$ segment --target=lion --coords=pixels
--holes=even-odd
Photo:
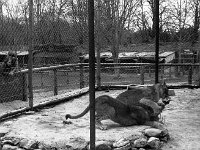
[[[128,88],[130,89],[120,94],[116,97],[116,99],[128,105],[140,106],[146,109],[149,113],[151,120],[156,121],[154,120],[158,120],[158,116],[162,111],[167,103],[168,105],[171,100],[169,95],[169,91],[165,81],[162,81],[162,83],[156,84],[155,84],[152,86],[140,87],[135,86]]]
[[[109,128],[107,126],[102,124],[101,121],[104,120],[109,119],[123,126],[144,125],[150,125],[150,126],[158,128],[163,129],[163,127],[154,117],[156,118],[162,111],[164,109],[165,101],[164,101],[159,104],[158,101],[161,98],[166,100],[169,96],[167,87],[165,83],[163,84],[158,83],[152,86],[145,88],[140,88],[136,87],[130,90],[128,90],[118,95],[116,99],[110,96],[106,95],[100,96],[95,99],[95,107],[96,117],[95,115],[96,121],[96,127],[101,130],[105,130]],[[85,115],[90,109],[90,104],[81,114],[74,116],[67,114],[65,116],[66,120],[69,119],[77,119]],[[64,123],[68,123],[66,124],[72,123],[68,121],[64,121]]]

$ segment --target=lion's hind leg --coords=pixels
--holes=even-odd
[[[120,125],[127,126],[138,125],[137,120],[134,118],[133,118],[129,115],[125,116],[118,116],[114,119],[116,120],[112,120],[114,121],[120,124]],[[131,114],[134,115],[136,114]]]
[[[108,119],[113,120],[112,117],[113,119],[115,115],[115,111],[114,107],[112,107],[107,104],[102,104],[99,106],[97,106],[96,110],[96,114],[95,119],[96,117],[95,125],[96,123],[96,128],[100,129],[101,130],[107,130],[108,127],[107,126],[102,124],[101,122],[102,120],[106,120]]]

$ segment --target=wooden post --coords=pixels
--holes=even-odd
[[[44,85],[43,80],[43,71],[40,72],[40,77],[41,87],[45,86]]]
[[[149,71],[149,77],[151,77],[151,66],[148,67]]]
[[[200,86],[200,61],[199,64],[197,71],[198,69],[198,86]]]
[[[141,85],[144,85],[144,78],[145,66],[141,66],[140,69],[140,77]]]
[[[20,75],[22,75],[23,80],[22,78],[23,82],[23,88],[22,86],[23,90],[23,101],[27,101],[27,74],[25,73],[20,73]]]
[[[57,69],[55,69],[53,70],[54,74],[54,96],[57,95],[58,95],[57,81]]]
[[[161,80],[163,80],[164,76],[164,66],[161,66]]]
[[[189,66],[188,75],[188,84],[192,84],[192,78],[193,70],[192,66]]]
[[[84,88],[84,74],[83,71],[84,73],[83,68],[84,68],[82,64],[83,62],[83,57],[78,58],[80,59],[80,67],[79,65],[80,69],[80,89]]]
[[[169,78],[171,78],[171,75],[172,71],[171,66],[169,66]]]

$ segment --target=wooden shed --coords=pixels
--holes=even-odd
[[[51,44],[46,44],[44,45],[38,45],[34,47],[34,53],[33,57],[34,59],[34,65],[39,66],[45,66],[58,64],[62,64],[75,63],[79,61],[79,57],[76,49],[76,45]]]

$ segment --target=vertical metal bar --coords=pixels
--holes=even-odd
[[[57,69],[55,69],[53,70],[54,74],[54,95],[58,95],[57,81]]]
[[[29,0],[29,33],[28,31],[29,37],[29,51],[28,66],[28,82],[29,94],[28,92],[29,98],[29,107],[33,108],[33,94],[32,79],[32,74],[33,60],[33,56],[32,52],[33,48],[33,0]]]
[[[94,31],[94,0],[88,0],[88,14],[89,34],[89,90],[90,108],[90,148],[91,150],[95,150],[95,54]]]
[[[155,83],[158,83],[159,81],[159,0],[154,0],[155,6],[155,15],[156,13],[155,20],[156,20],[155,23],[156,28],[155,33],[156,31],[155,46]]]
[[[100,14],[101,16],[100,12],[101,12],[100,0],[97,1],[98,5],[97,8],[98,6],[97,15],[97,35],[98,33],[97,38],[97,87],[100,88],[101,86],[101,66],[100,57],[101,45],[100,26]]]

